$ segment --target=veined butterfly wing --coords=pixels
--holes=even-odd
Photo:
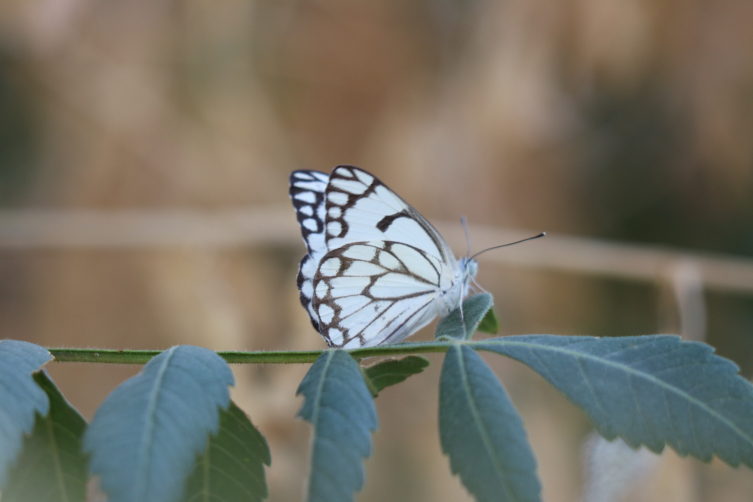
[[[416,331],[436,317],[437,308],[444,305],[440,297],[454,285],[456,279],[453,271],[437,258],[409,244],[387,241],[366,241],[347,244],[329,252],[323,258],[314,279],[314,297],[312,303],[320,321],[320,332],[331,346],[354,348],[399,341]]]
[[[456,268],[457,264],[452,251],[438,232],[421,214],[373,175],[355,166],[340,165],[333,169],[326,190],[325,242],[329,252],[348,243],[381,240],[408,243]]]
[[[290,177],[290,191],[304,239],[309,251],[300,264],[298,278],[301,300],[315,328],[331,346],[348,348],[374,346],[383,343],[400,341],[425,325],[438,315],[443,316],[457,305],[466,292],[468,283],[475,274],[475,266],[468,268],[465,260],[456,261],[448,245],[432,225],[411,206],[370,173],[353,166],[335,167],[330,175],[314,171],[296,171]]]
[[[300,300],[307,312],[315,329],[320,332],[318,317],[311,303],[313,295],[313,279],[322,257],[327,252],[324,233],[326,212],[325,207],[325,192],[329,178],[327,174],[316,171],[306,170],[300,170],[291,173],[289,181],[290,185],[289,194],[295,208],[297,218],[308,252],[300,262],[297,278],[297,285],[300,292]]]
[[[291,172],[289,194],[294,206],[303,238],[309,253],[318,253],[327,251],[324,236],[325,214],[325,193],[329,179],[329,175],[317,171],[305,170]]]

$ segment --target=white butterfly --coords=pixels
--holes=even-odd
[[[464,299],[478,268],[474,258],[455,258],[450,248],[435,228],[411,206],[370,173],[356,167],[341,164],[329,174],[308,170],[294,171],[290,177],[290,194],[308,251],[301,261],[297,281],[301,301],[315,328],[332,347],[357,348],[397,342],[411,335],[438,316],[445,316]]]

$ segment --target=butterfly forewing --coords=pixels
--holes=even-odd
[[[329,252],[350,243],[367,241],[378,239],[388,241],[408,243],[446,263],[455,269],[457,265],[451,251],[434,227],[411,206],[375,177],[363,170],[353,166],[338,166],[332,171],[326,191],[325,243]]]
[[[305,170],[292,172],[290,179],[290,195],[308,252],[300,263],[297,279],[297,285],[300,292],[300,299],[310,318],[315,329],[319,332],[318,317],[311,304],[313,293],[313,279],[319,265],[321,258],[326,252],[326,246],[324,234],[326,209],[325,208],[325,192],[329,178],[327,174],[315,171]]]
[[[454,281],[454,274],[445,264],[435,257],[411,245],[387,241],[370,241],[347,244],[327,253],[323,258],[314,280],[314,294],[312,305],[318,316],[320,331],[331,346],[348,348],[370,346],[401,340],[427,323],[436,316],[437,297],[442,295],[444,290],[450,289]]]
[[[309,252],[318,253],[326,250],[324,236],[325,214],[325,192],[329,178],[327,174],[315,171],[305,170],[291,172],[289,194],[294,206],[303,237]]]

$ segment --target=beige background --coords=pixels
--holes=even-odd
[[[346,162],[372,171],[432,220],[457,221],[462,214],[477,225],[672,247],[679,252],[716,252],[739,257],[753,255],[753,51],[753,3],[747,1],[543,0],[303,1],[7,0],[0,4],[0,194],[5,210],[48,209],[54,211],[178,210],[198,213],[286,206],[288,172],[302,167],[326,171]],[[218,350],[322,349],[298,303],[294,280],[303,245],[286,239],[249,245],[92,246],[47,244],[13,249],[0,245],[0,335],[52,346],[160,349],[176,344],[195,344]],[[753,374],[753,307],[749,292],[719,288],[706,292],[693,271],[669,265],[653,279],[633,281],[535,265],[520,266],[483,258],[479,281],[494,294],[504,334],[545,333],[607,336],[673,332],[706,339],[742,366],[744,377]],[[361,500],[447,501],[470,500],[441,455],[436,427],[439,357],[427,371],[377,398],[381,423]],[[523,417],[538,459],[545,501],[562,502],[581,500],[589,425],[584,416],[536,375],[511,360],[485,356],[505,384]],[[309,426],[293,418],[301,402],[293,395],[306,366],[234,367],[238,383],[233,395],[269,440],[274,460],[268,474],[272,501],[299,500],[305,467]],[[625,454],[617,450],[603,453],[629,481],[616,495],[586,489],[588,500],[737,501],[753,497],[753,472],[684,459]],[[121,366],[53,364],[49,370],[72,403],[89,419],[108,392],[139,368]],[[293,209],[287,223],[268,222],[293,235]],[[557,252],[545,239],[523,245]],[[452,240],[458,254],[466,252],[462,241]]]

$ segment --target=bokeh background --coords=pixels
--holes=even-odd
[[[110,215],[137,210],[147,223],[170,211],[195,219],[230,210],[253,216],[259,235],[282,235],[252,242],[161,244],[122,241],[103,245],[72,238],[64,245],[52,239],[19,245],[0,240],[0,336],[52,346],[159,349],[176,344],[197,344],[217,350],[311,349],[324,347],[298,304],[294,278],[303,249],[287,199],[287,177],[294,168],[329,170],[337,164],[355,164],[373,172],[433,221],[454,222],[450,232],[457,236],[461,214],[475,227],[555,235],[481,259],[480,282],[494,294],[504,334],[541,333],[616,336],[669,332],[706,340],[740,365],[746,379],[753,375],[753,286],[707,288],[705,273],[686,257],[707,253],[749,268],[753,245],[753,3],[746,0],[472,0],[362,1],[227,0],[222,2],[148,0],[6,0],[0,3],[0,200],[5,227],[32,211],[42,217],[70,214]],[[739,501],[753,497],[753,472],[715,462],[708,466],[667,452],[659,457],[597,442],[584,415],[519,363],[488,357],[523,416],[540,466],[545,501]],[[361,501],[471,501],[440,452],[436,424],[438,357],[430,369],[377,398],[381,422]],[[268,472],[272,501],[299,500],[307,459],[309,426],[293,418],[301,402],[293,396],[306,366],[234,367],[238,383],[233,395],[269,440],[274,460]],[[48,368],[68,398],[89,419],[106,394],[138,367],[57,363]],[[536,263],[536,248],[557,257],[558,234],[578,242],[604,244],[625,272],[619,277],[557,267],[557,259]],[[675,255],[651,277],[632,271],[634,244]],[[615,467],[597,480],[587,464]],[[514,254],[534,253],[526,264],[503,261]],[[452,238],[457,254],[466,252],[463,240]]]

